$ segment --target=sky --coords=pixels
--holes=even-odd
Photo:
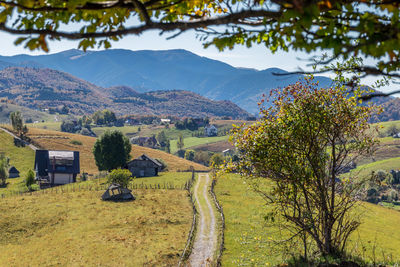
[[[194,32],[189,32],[181,35],[173,39],[165,40],[168,35],[160,36],[156,31],[151,32],[147,32],[140,36],[127,36],[117,42],[112,42],[112,48],[120,48],[132,50],[156,50],[179,49],[184,49],[199,55],[225,62],[236,67],[254,68],[259,70],[274,67],[278,67],[287,70],[297,70],[297,66],[305,66],[305,62],[301,62],[295,58],[300,55],[304,58],[308,58],[307,54],[288,53],[280,53],[274,55],[261,45],[257,45],[251,48],[239,46],[232,50],[227,50],[220,53],[215,47],[203,48],[201,41],[197,40]],[[37,51],[31,51],[21,46],[16,46],[12,43],[16,40],[16,36],[0,32],[0,55],[6,56],[20,54],[30,54],[34,55],[46,53]],[[50,53],[54,53],[78,47],[78,42],[63,40],[50,43]],[[285,60],[281,59],[285,56]]]
[[[261,70],[273,67],[280,68],[289,71],[295,71],[300,69],[299,68],[311,70],[307,66],[310,62],[311,55],[305,53],[293,51],[288,52],[280,51],[273,55],[264,45],[255,45],[250,48],[243,46],[237,46],[232,50],[228,49],[222,52],[218,51],[215,47],[204,48],[200,40],[197,39],[194,31],[184,33],[177,37],[167,40],[168,35],[161,36],[155,31],[147,32],[139,36],[125,36],[122,40],[112,43],[112,48],[117,48],[133,50],[153,50],[184,49],[190,51],[198,55],[217,60],[227,63],[235,67],[252,68]],[[5,56],[9,56],[19,54],[29,54],[33,55],[46,54],[45,52],[37,51],[31,51],[21,46],[14,45],[14,42],[17,37],[6,33],[0,32],[0,55]],[[63,40],[59,41],[54,41],[49,44],[50,53],[55,53],[78,47],[78,41]],[[373,84],[374,78],[368,78],[361,81],[367,85]],[[392,87],[387,87],[380,90],[385,91],[393,89]],[[330,76],[326,73],[325,76]]]

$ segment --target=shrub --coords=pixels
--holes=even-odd
[[[93,132],[87,127],[84,127],[80,132],[81,135],[90,136],[95,136]]]
[[[35,173],[30,169],[27,174],[25,181],[25,183],[29,190],[32,190],[32,185],[35,184]]]
[[[391,124],[393,125],[390,125],[386,131],[386,135],[388,136],[392,136],[398,133],[399,133],[399,129],[397,128],[395,124]]]
[[[398,199],[398,194],[396,190],[392,189],[388,194],[388,198],[387,198],[389,202],[397,201]]]
[[[2,154],[0,154],[0,186],[5,186],[6,184],[6,179],[8,178],[8,174],[7,169],[9,164],[8,163],[8,158],[7,158]]]
[[[71,140],[70,143],[74,145],[82,145],[82,142],[78,140]]]
[[[219,153],[215,153],[210,159],[210,165],[214,167],[217,167],[224,163],[224,157]]]
[[[184,158],[185,156],[185,154],[186,150],[182,149],[180,150],[179,150],[176,152],[179,157]]]
[[[82,181],[87,181],[88,179],[88,174],[84,172],[83,172],[80,179]]]
[[[193,150],[186,150],[185,155],[185,159],[187,160],[194,161],[195,155],[195,151]]]
[[[122,185],[121,186],[126,188],[128,186],[129,182],[131,179],[131,173],[129,170],[123,169],[114,169],[107,177],[108,183],[110,184],[114,183]]]

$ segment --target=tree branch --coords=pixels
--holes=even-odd
[[[48,29],[14,29],[7,26],[3,23],[0,23],[0,30],[6,32],[13,34],[22,35],[36,34],[41,35],[49,35],[53,37],[61,37],[73,40],[89,38],[96,38],[116,36],[120,36],[130,34],[138,35],[147,30],[160,30],[167,32],[176,30],[185,31],[198,28],[204,28],[212,26],[224,25],[232,23],[239,23],[242,19],[260,17],[279,18],[282,14],[279,10],[278,12],[262,10],[243,10],[243,11],[236,13],[205,20],[202,19],[194,21],[184,22],[153,22],[142,25],[113,31],[103,32],[89,32],[85,33],[75,32],[56,31]]]

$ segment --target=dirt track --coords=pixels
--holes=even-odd
[[[214,210],[212,206],[212,203],[208,189],[210,185],[210,178],[208,174],[199,174],[199,176],[194,190],[194,194],[198,209],[199,213],[199,221],[195,240],[192,252],[189,258],[189,266],[212,266],[213,258],[217,247],[216,226],[216,222]]]

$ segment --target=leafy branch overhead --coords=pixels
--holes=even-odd
[[[340,57],[363,56],[375,58],[378,62],[376,66],[367,66],[362,71],[369,74],[391,74],[399,68],[399,53],[400,33],[398,28],[399,22],[399,1],[379,0],[361,0],[357,1],[341,0],[197,0],[190,1],[176,0],[130,0],[100,1],[77,0],[71,1],[49,0],[0,0],[0,30],[6,32],[23,36],[16,40],[16,44],[25,44],[26,48],[48,50],[48,41],[54,39],[58,40],[62,38],[80,40],[79,46],[84,49],[98,46],[107,48],[111,47],[111,41],[116,41],[129,34],[138,35],[151,30],[159,30],[160,34],[169,33],[169,38],[173,38],[183,32],[194,29],[205,46],[214,45],[219,49],[232,48],[236,45],[245,45],[249,47],[256,43],[262,43],[272,51],[293,49],[309,52],[324,50],[331,52],[334,58]]]

